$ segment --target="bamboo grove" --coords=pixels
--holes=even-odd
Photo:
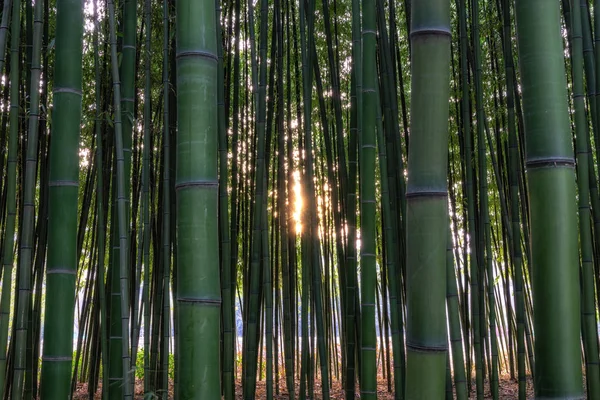
[[[356,398],[435,399],[500,398],[500,386],[511,381],[520,400],[527,399],[529,381],[538,399],[600,399],[600,352],[598,338],[600,283],[600,0],[28,0],[0,0],[0,390],[4,399],[152,399]]]

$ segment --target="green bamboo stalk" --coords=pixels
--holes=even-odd
[[[571,1],[571,55],[573,86],[573,99],[575,111],[575,125],[577,172],[579,220],[579,231],[581,248],[582,290],[582,306],[581,313],[583,321],[582,332],[585,352],[587,393],[589,398],[600,398],[600,369],[598,353],[598,338],[594,289],[594,272],[590,206],[589,177],[590,170],[589,165],[590,150],[588,146],[589,126],[585,108],[584,95],[583,66],[583,39],[581,29],[581,5],[576,1]]]
[[[169,22],[169,5],[168,0],[163,0],[163,7],[163,146],[164,150],[163,163],[163,235],[162,252],[164,296],[163,307],[163,379],[166,389],[162,394],[163,400],[167,400],[169,393],[169,386],[168,381],[171,330],[170,317],[170,289],[171,267],[171,180],[170,176],[171,164],[170,126],[169,121],[170,113],[169,56],[169,39],[170,35]],[[149,350],[150,342],[149,328],[150,320],[150,314],[149,309],[147,317],[149,327],[145,331],[145,341]],[[149,351],[145,351],[145,364],[149,364],[150,360],[146,355]],[[150,390],[150,380],[148,379],[148,390]]]
[[[452,354],[452,359],[453,375],[456,391],[456,396],[457,400],[467,400],[468,396],[465,371],[464,356],[462,345],[458,297],[459,295],[457,289],[455,268],[454,263],[453,242],[451,228],[449,223],[447,234],[446,269],[446,305],[449,324],[449,336]]]
[[[228,183],[228,145],[224,96],[225,86],[223,64],[223,49],[221,40],[217,40],[218,68],[218,86],[217,90],[218,112],[219,169],[219,213],[221,252],[221,279],[223,302],[223,387],[225,400],[232,400],[235,396],[234,362],[235,354],[235,346],[233,333],[234,325],[234,305],[231,290],[231,245],[229,235],[229,218]],[[215,20],[220,21],[220,8],[217,0],[215,6],[217,12]],[[217,22],[217,37],[221,39],[221,25]]]
[[[132,0],[124,0],[123,4],[121,57],[117,66],[120,78],[119,82],[120,122],[124,155],[123,176],[124,184],[123,199],[125,207],[124,216],[126,248],[129,248],[130,236],[130,216],[132,136],[134,120],[135,75],[136,59],[136,15],[137,9],[136,2]],[[123,350],[119,350],[119,346],[124,349],[124,343],[119,338],[129,337],[129,323],[126,330],[121,331],[121,326],[125,326],[122,321],[129,320],[130,309],[129,304],[129,283],[124,287],[128,300],[120,299],[121,293],[120,287],[125,283],[120,279],[129,280],[130,253],[121,256],[120,233],[117,227],[111,236],[112,249],[111,266],[112,283],[111,308],[110,316],[111,320],[110,335],[111,339],[109,373],[112,380],[117,381],[131,368],[130,364],[121,371],[120,366],[125,355]],[[111,397],[121,397],[123,389],[130,390],[119,384],[111,384]],[[112,214],[115,227],[121,224],[118,210],[119,206],[116,199]],[[122,314],[123,306],[126,302],[128,306],[126,314]],[[125,259],[126,265],[117,266],[121,259]],[[124,267],[124,274],[120,271]],[[134,342],[133,336],[130,341]]]
[[[233,59],[233,87],[232,124],[232,152],[231,179],[231,203],[230,246],[231,254],[230,258],[231,282],[230,286],[231,290],[231,303],[235,304],[235,295],[237,284],[237,270],[239,255],[239,243],[238,239],[239,225],[239,194],[241,186],[238,183],[240,179],[238,171],[238,166],[240,141],[240,85],[234,83],[240,81],[240,46],[241,42],[240,37],[241,26],[240,19],[240,6],[241,0],[234,0],[234,11],[235,17],[233,41],[235,47]],[[234,344],[236,340],[236,329],[232,332]],[[238,356],[234,353],[234,362]],[[236,376],[237,368],[234,372],[234,377]]]
[[[292,326],[294,298],[291,292],[292,285],[291,280],[289,257],[290,250],[288,233],[290,228],[288,224],[289,210],[286,204],[285,145],[285,135],[292,135],[290,127],[286,131],[284,127],[284,101],[283,58],[284,49],[283,16],[282,8],[279,0],[275,0],[274,4],[277,18],[277,49],[278,55],[277,88],[278,92],[277,105],[277,146],[278,151],[277,164],[278,184],[277,199],[281,253],[282,287],[282,296],[284,340],[284,361],[287,389],[290,400],[294,400],[295,396],[293,352],[292,345],[293,341],[292,337],[294,333]],[[291,198],[291,192],[287,192],[287,199]],[[288,81],[288,96],[291,95]],[[287,64],[289,72],[289,50]],[[287,124],[291,123],[290,117]]]
[[[530,1],[516,0],[517,35],[523,95],[528,189],[530,206],[532,275],[535,341],[535,393],[537,398],[581,398],[583,394],[579,335],[580,325],[580,299],[579,284],[574,162],[569,125],[565,72],[560,24],[559,4],[535,0]]]
[[[177,109],[178,117],[176,195],[177,199],[176,215],[177,233],[177,317],[178,331],[176,348],[179,353],[176,368],[178,397],[184,399],[216,399],[221,397],[220,369],[220,322],[221,300],[218,255],[217,215],[218,205],[217,154],[218,128],[217,101],[218,59],[214,0],[193,1],[181,0],[176,3],[177,71]]]
[[[41,327],[42,323],[41,318],[42,298],[41,294],[44,275],[43,270],[43,254],[46,249],[48,209],[47,204],[47,191],[42,191],[38,199],[42,205],[38,219],[37,242],[35,255],[33,288],[36,295],[32,303],[32,311],[30,315],[28,339],[29,346],[27,355],[28,359],[26,377],[27,395],[31,398],[38,398],[39,374],[40,365],[32,360],[39,360],[41,351],[40,340]],[[40,17],[34,20],[35,9],[32,11],[31,21],[33,25],[32,40],[32,51],[35,51],[33,40],[40,40],[40,49],[47,45],[46,40],[47,36],[46,27],[48,21],[44,14],[43,4],[38,12]],[[31,99],[32,103],[35,100],[38,113],[40,108],[40,102],[46,108],[46,83],[40,87],[38,79],[36,89],[41,88],[39,99]],[[39,148],[46,152],[46,142],[45,138],[40,141]],[[47,170],[47,157],[41,157],[42,166]],[[38,125],[41,132],[45,133],[45,125],[39,123],[39,116]],[[44,178],[40,177],[41,186],[48,185]],[[41,76],[48,73],[47,67],[42,72],[40,65]],[[30,73],[31,79],[37,73]],[[36,24],[41,28],[36,32]],[[44,58],[44,65],[49,61]],[[35,38],[37,34],[39,39]],[[42,18],[46,18],[43,22]]]
[[[170,180],[171,184],[170,197],[170,206],[171,218],[170,231],[172,251],[172,261],[173,265],[177,265],[178,256],[177,255],[178,243],[176,239],[176,218],[177,214],[176,199],[176,193],[174,189],[174,184],[176,180],[176,171],[177,151],[176,147],[172,144],[176,142],[177,112],[177,103],[176,98],[177,84],[176,63],[176,52],[174,56],[169,56],[169,82],[172,89],[169,93],[170,98],[169,103],[170,147],[170,166]],[[178,345],[179,329],[178,304],[174,300],[173,309],[173,342],[174,364],[174,397],[179,399],[178,384]],[[177,297],[177,268],[172,267],[172,295],[175,300]],[[176,35],[170,34],[171,39],[169,47],[171,54],[174,54],[173,50],[176,49]],[[177,5],[170,1],[170,15],[174,15]]]
[[[8,162],[6,174],[7,175],[5,187],[6,193],[6,212],[7,216],[5,221],[4,238],[2,252],[2,270],[3,274],[2,283],[2,299],[0,303],[0,382],[4,397],[6,395],[7,389],[6,365],[8,356],[8,350],[6,346],[8,341],[8,330],[11,302],[13,266],[14,260],[14,242],[15,222],[17,214],[16,206],[17,200],[16,194],[17,174],[17,145],[18,129],[16,124],[11,124],[8,142]]]
[[[152,128],[151,101],[151,41],[152,37],[151,22],[151,0],[144,0],[144,18],[146,29],[144,63],[145,74],[144,79],[144,127],[143,134],[142,199],[143,237],[142,241],[143,249],[143,270],[144,270],[142,299],[144,318],[144,396],[148,395],[150,388],[148,365],[149,361],[150,343],[149,337],[150,329],[150,295],[149,291],[150,285],[150,206],[150,137]],[[169,188],[168,183],[163,186],[163,192],[167,198],[166,204],[163,202],[163,225],[162,236],[164,240],[169,240],[168,207],[170,203],[168,196]],[[162,89],[167,93],[163,93],[164,110],[168,110],[168,84]],[[169,248],[163,246],[163,262],[170,262]],[[137,357],[133,356],[137,353],[132,351],[132,361],[134,368]],[[168,113],[163,119],[163,123],[168,127]],[[168,141],[168,132],[163,136],[163,141]],[[168,34],[168,26],[162,26],[166,34]],[[163,146],[168,150],[168,145],[163,142]],[[168,157],[169,153],[165,152],[164,157]],[[164,44],[168,45],[168,36]],[[168,177],[168,166],[167,173],[163,175]],[[137,338],[139,332],[133,336]],[[168,346],[167,348],[167,362],[168,360]],[[163,318],[166,323],[168,318]]]
[[[266,0],[261,0],[260,5],[261,10],[258,66],[256,56],[251,54],[252,78],[254,91],[253,95],[257,114],[255,126],[256,138],[255,180],[254,201],[252,208],[252,226],[250,267],[248,280],[247,311],[247,334],[244,341],[244,399],[254,398],[256,389],[257,365],[258,356],[261,348],[258,343],[261,331],[259,326],[261,311],[260,297],[261,277],[264,272],[265,265],[262,261],[262,247],[261,242],[265,239],[261,233],[263,226],[262,209],[267,189],[267,160],[265,154],[267,147],[266,140],[266,101],[267,57],[267,31],[268,23],[267,4]],[[249,23],[251,42],[254,36],[253,17],[254,11],[252,5],[248,3]]]
[[[375,324],[376,250],[376,195],[375,191],[376,143],[376,95],[377,78],[376,57],[376,4],[374,0],[362,0],[362,22],[363,26],[362,35],[363,48],[362,55],[362,77],[363,111],[361,143],[359,147],[360,190],[361,240],[360,256],[361,274],[361,365],[360,382],[361,398],[368,399],[375,399],[377,395],[376,338]]]
[[[171,326],[171,316],[170,297],[172,292],[171,287],[171,233],[169,227],[171,216],[170,209],[171,209],[169,194],[170,190],[163,189],[164,196],[163,213],[163,225],[164,229],[163,236],[163,271],[162,281],[163,287],[162,292],[164,297],[163,302],[162,321],[163,325],[162,352],[162,366],[161,364],[163,390],[161,394],[163,400],[167,400],[169,395],[169,369]],[[163,162],[170,162],[170,156],[165,153],[165,158]],[[170,184],[170,178],[164,178],[167,185]],[[167,145],[170,140],[166,139],[166,135],[164,140],[168,140]],[[164,169],[168,173],[166,165]],[[166,147],[167,152],[170,149]]]
[[[288,227],[288,244],[290,296],[296,306],[291,307],[290,330],[294,336],[290,339],[291,355],[293,366],[293,378],[296,379],[299,371],[299,362],[300,352],[296,351],[299,347],[298,343],[299,339],[299,328],[300,324],[297,323],[298,313],[297,307],[298,301],[298,282],[297,249],[298,236],[296,230],[296,228],[292,222]],[[292,51],[287,51],[286,64],[286,92],[287,104],[286,108],[287,130],[288,133],[286,142],[287,162],[287,188],[289,196],[294,192],[294,171],[297,165],[294,161],[293,152],[293,137],[298,135],[293,135],[292,122],[292,63],[296,69],[296,63],[292,61]],[[297,54],[295,22],[294,14],[290,15],[294,8],[292,1],[286,0],[286,38],[293,41],[293,53]],[[300,88],[296,88],[297,94]],[[301,116],[297,119],[301,122]],[[295,384],[294,386],[294,396],[295,394]],[[293,28],[292,32],[290,26]]]
[[[0,388],[3,398],[7,393],[7,381],[6,372],[8,353],[7,347],[12,286],[14,237],[16,214],[16,171],[18,126],[13,121],[11,112],[10,116],[11,120],[8,147],[8,154],[5,190],[6,190],[6,213],[2,254],[2,291],[0,303]],[[13,0],[7,0],[4,4],[0,35],[1,40],[0,45],[0,66],[3,67],[5,62],[6,34],[10,20],[11,6],[14,12]],[[15,82],[18,78],[18,75],[14,81],[11,73],[11,82]],[[11,83],[11,102],[13,97],[12,87]],[[14,33],[11,33],[11,44],[13,38]],[[20,24],[13,24],[12,29],[18,29],[13,26]],[[18,120],[18,114],[14,120]]]
[[[360,0],[352,0],[352,59],[351,82],[351,116],[348,155],[348,173],[349,177],[347,206],[348,232],[346,263],[346,304],[345,309],[346,347],[345,391],[347,400],[355,398],[356,374],[356,341],[357,335],[355,330],[356,318],[357,288],[358,284],[357,273],[356,244],[356,214],[357,158],[357,143],[362,134],[362,75],[360,5]]]
[[[462,91],[462,130],[464,145],[464,149],[467,201],[467,207],[469,242],[470,255],[469,259],[470,279],[472,337],[475,359],[476,383],[476,392],[479,399],[483,394],[483,375],[480,332],[480,315],[479,282],[476,235],[474,181],[472,163],[472,138],[470,126],[471,122],[470,112],[470,98],[467,53],[468,53],[466,16],[467,12],[465,0],[459,0],[459,17]],[[470,381],[471,372],[469,368],[467,372]]]
[[[93,37],[94,61],[96,85],[95,100],[95,125],[97,176],[96,197],[97,216],[98,256],[97,262],[98,266],[97,288],[100,304],[100,331],[102,370],[102,400],[108,400],[109,387],[108,374],[108,361],[107,314],[106,310],[107,306],[105,295],[105,243],[106,236],[104,223],[105,219],[104,214],[104,181],[103,172],[104,168],[103,161],[102,115],[101,90],[102,86],[100,68],[98,37],[100,29],[100,22],[98,16],[98,6],[96,1],[94,1],[94,30]]]
[[[265,195],[263,199],[263,206],[261,209],[261,216],[262,220],[261,225],[261,234],[263,237],[261,243],[262,247],[263,271],[263,287],[264,305],[265,309],[264,320],[265,334],[264,338],[266,350],[266,377],[265,382],[266,400],[273,400],[273,295],[268,235],[269,229],[268,225],[267,206],[267,199]],[[265,187],[267,186],[265,181]]]
[[[34,30],[32,40],[33,47],[32,52],[29,123],[25,175],[22,230],[20,245],[19,269],[31,271],[33,266],[34,225],[35,211],[34,207],[37,165],[40,100],[39,86],[41,73],[41,54],[43,27],[43,8],[41,2],[35,4]],[[49,230],[57,234],[57,237],[50,237],[50,244],[55,245],[55,251],[48,250],[48,271],[58,263],[63,266],[68,265],[75,267],[75,263],[76,221],[76,213],[74,209],[66,211],[70,214],[67,218],[61,211],[64,207],[56,207],[51,204],[50,209]],[[72,120],[59,127],[67,131],[66,137],[60,136],[64,141],[59,142],[63,146],[60,150],[55,148],[50,150],[51,163],[49,168],[60,169],[66,165],[55,165],[51,160],[56,160],[56,153],[61,153],[62,161],[70,164],[71,169],[65,176],[72,177],[73,173],[78,174],[78,165],[77,161],[73,164],[73,154],[78,161],[77,145],[79,130],[78,125],[80,117],[75,108]],[[54,395],[62,393],[66,396],[70,390],[70,358],[72,354],[72,350],[67,353],[69,369],[56,368],[57,373],[54,377],[56,386],[50,389]],[[62,317],[66,319],[59,321],[66,326],[73,327],[72,320],[73,312],[69,313],[70,309],[63,306],[64,313]],[[77,188],[74,190],[65,190],[69,192],[70,198],[63,198],[59,201],[77,205]],[[62,247],[62,253],[67,255],[60,261],[53,257],[57,254],[56,247],[57,242],[61,243],[58,247]],[[63,220],[63,229],[56,233],[56,214],[61,214],[58,218]],[[58,349],[51,340],[47,345],[49,353]],[[57,201],[52,196],[57,190],[50,189],[50,202]],[[25,398],[32,396],[32,393],[27,393],[30,385],[26,385]],[[56,75],[55,86],[61,86]],[[54,110],[61,115],[60,107]],[[47,326],[50,332],[55,326]],[[57,309],[61,309],[61,305],[56,303]],[[66,62],[73,62],[74,59],[67,59]],[[31,380],[31,372],[26,378]],[[81,40],[79,40],[79,49],[81,49]],[[79,74],[79,86],[82,79]],[[20,336],[17,332],[17,344]],[[49,184],[52,188],[52,177]],[[69,115],[63,117],[69,120]],[[65,57],[65,53],[58,53]],[[12,390],[19,390],[17,386]],[[61,353],[59,357],[67,354]],[[68,342],[72,347],[72,341]],[[60,65],[57,58],[57,65]],[[47,293],[52,295],[52,291]],[[28,331],[31,336],[32,331]],[[13,397],[17,394],[13,392]],[[65,61],[64,57],[61,61]]]
[[[12,394],[12,398],[19,399],[23,396],[23,386],[26,354],[27,322],[29,309],[30,295],[31,266],[18,269],[17,293],[16,297],[17,305],[14,333],[15,352]],[[17,143],[19,131],[20,91],[19,83],[20,69],[20,37],[21,33],[20,12],[20,1],[13,1],[12,16],[13,23],[11,27],[10,94],[10,128],[8,170],[9,177],[14,174],[16,180],[17,148]],[[5,248],[12,253],[13,239],[5,240]],[[13,262],[11,254],[11,269]]]
[[[407,285],[407,364],[406,399],[432,399],[443,398],[445,391],[447,346],[445,308],[446,286],[446,241],[448,219],[447,196],[448,118],[449,113],[450,21],[450,3],[443,0],[428,0],[412,4],[411,37],[412,54],[411,125],[411,138],[409,147],[406,225],[407,233]]]
[[[160,323],[161,319],[161,312],[164,308],[164,281],[163,262],[158,262],[153,269],[152,304],[153,323],[152,328],[150,350],[150,366],[151,376],[149,386],[150,392],[156,392],[160,390],[162,382],[160,356],[162,354],[161,341],[161,330],[163,325]]]
[[[112,301],[116,303],[116,298],[120,298],[121,337],[120,335],[122,373],[121,377],[108,377],[112,380],[117,380],[116,384],[111,382],[111,396],[115,393],[122,393],[123,399],[132,398],[132,390],[130,370],[129,336],[129,308],[128,283],[128,272],[127,268],[129,255],[128,248],[126,189],[126,179],[125,152],[121,116],[121,85],[118,66],[115,18],[115,8],[113,0],[108,1],[110,33],[111,60],[113,84],[115,145],[117,170],[116,179],[117,220],[118,228],[113,230],[118,233],[119,240],[118,263],[119,267],[120,296],[112,296]],[[116,349],[111,351],[111,357],[116,353]],[[117,344],[120,340],[113,340],[113,345]],[[111,312],[111,318],[118,316]],[[118,325],[118,320],[110,325]],[[113,270],[113,275],[118,271]],[[111,329],[111,338],[113,333]]]
[[[271,263],[273,251],[273,237],[276,230],[274,222],[271,225],[271,240],[269,240],[268,196],[263,197],[263,206],[261,210],[262,260],[264,270],[262,278],[264,309],[264,338],[266,350],[266,372],[265,381],[266,399],[272,400],[273,396],[273,312],[273,277],[272,275],[273,267]],[[276,65],[276,23],[273,22],[271,32],[271,48],[270,59],[274,61],[271,65],[268,84],[269,88],[267,105],[268,109],[266,125],[266,134],[267,146],[265,154],[267,161],[265,178],[268,182],[268,174],[271,157],[271,145],[273,137],[274,94],[275,86],[274,82]],[[268,5],[263,7],[261,3],[261,20],[268,17]],[[271,207],[274,209],[275,196],[271,196]],[[275,181],[275,170],[273,167],[271,181]],[[267,182],[264,188],[268,188]]]

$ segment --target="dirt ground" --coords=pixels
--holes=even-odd
[[[499,383],[499,398],[503,400],[514,400],[518,398],[518,388],[517,381],[511,380],[509,376],[501,376]],[[377,398],[381,400],[394,400],[394,394],[388,391],[387,380],[380,375],[378,377],[378,394]],[[340,382],[334,381],[330,393],[332,400],[338,400],[345,399],[344,392]],[[274,394],[274,399],[280,400],[284,400],[289,398],[287,391],[284,387],[286,382],[281,381],[279,395]],[[257,385],[257,398],[266,398],[265,393],[265,381],[260,381]],[[534,399],[532,380],[528,377],[527,384],[527,399]],[[236,386],[237,399],[243,399],[242,394],[241,382],[237,382]],[[485,382],[485,399],[492,399],[488,382]],[[315,395],[316,399],[321,399],[320,387],[315,386]],[[476,399],[474,383],[473,389],[469,397],[471,399]],[[358,388],[356,398],[360,399]]]
[[[511,380],[509,376],[500,376],[499,389],[500,399],[507,400],[513,400],[518,398],[518,386],[516,380]],[[378,375],[378,399],[383,400],[390,400],[394,399],[393,393],[388,392],[387,387],[387,381],[382,375]],[[340,382],[334,380],[331,390],[331,400],[337,400],[344,399],[344,392]],[[283,376],[280,380],[280,385],[279,392],[274,394],[274,399],[279,400],[284,400],[289,398]],[[79,384],[73,400],[79,400],[87,399],[87,384]],[[257,399],[261,399],[266,398],[265,387],[265,380],[257,382]],[[143,381],[136,381],[136,394],[135,399],[144,399],[143,394]],[[530,378],[527,379],[527,399],[533,399],[533,386]],[[241,381],[236,381],[236,399],[242,399],[242,392]],[[485,382],[485,399],[491,399],[488,382]],[[316,384],[315,391],[316,399],[321,399],[320,386]],[[470,394],[470,399],[475,399],[474,386],[473,384],[473,390]],[[94,399],[101,399],[100,389]],[[170,394],[169,398],[172,398],[172,382],[170,382]],[[357,394],[356,399],[360,398],[357,389]],[[295,390],[298,391],[298,386]]]

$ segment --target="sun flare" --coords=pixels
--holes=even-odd
[[[293,215],[293,219],[295,223],[296,233],[299,234],[302,232],[302,213],[303,205],[302,188],[301,183],[300,172],[296,170],[293,174],[294,184],[294,196]]]

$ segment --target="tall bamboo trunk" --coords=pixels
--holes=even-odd
[[[129,320],[128,271],[128,234],[127,221],[126,168],[125,151],[122,124],[121,101],[121,86],[117,50],[115,6],[113,0],[108,0],[110,33],[111,69],[113,82],[115,155],[116,167],[114,196],[116,200],[112,229],[114,245],[113,252],[119,258],[112,260],[115,267],[112,272],[113,276],[111,284],[111,337],[109,361],[109,397],[121,397],[128,399],[132,397],[132,390],[130,370],[129,338],[128,334]],[[117,272],[116,265],[120,266]],[[116,357],[120,353],[120,359]]]
[[[220,319],[221,305],[217,211],[218,207],[217,155],[218,129],[217,106],[217,47],[215,2],[211,0],[181,0],[176,3],[177,71],[177,119],[178,123],[176,189],[177,257],[177,352],[177,392],[180,399],[218,399],[221,395],[220,372]]]
[[[446,294],[446,243],[448,218],[447,191],[448,129],[450,76],[450,2],[445,0],[424,0],[412,5],[411,26],[412,64],[411,113],[411,136],[409,145],[406,226],[407,276],[406,292],[407,302],[407,364],[406,399],[441,399],[445,396],[447,344],[445,298]]]
[[[95,104],[96,108],[95,113],[95,129],[97,174],[96,197],[97,216],[98,222],[96,227],[97,231],[98,254],[97,261],[98,266],[96,282],[100,306],[100,348],[102,363],[102,371],[108,371],[108,330],[106,325],[107,317],[107,308],[105,284],[105,245],[106,241],[104,203],[104,178],[103,173],[104,169],[103,158],[102,117],[101,118],[102,102],[101,90],[103,86],[101,80],[98,35],[99,37],[100,25],[98,15],[98,3],[94,0],[94,30],[93,37],[94,59],[94,64],[96,83]],[[108,378],[108,373],[102,374],[102,399],[107,400],[109,383]]]
[[[537,398],[579,398],[583,397],[581,364],[580,331],[580,301],[574,160],[569,120],[559,7],[558,2],[549,2],[542,0],[516,0],[517,33],[522,84],[525,131],[527,175],[530,202],[531,252],[535,342],[535,393]]]
[[[50,160],[48,242],[48,251],[46,281],[46,305],[41,389],[43,398],[69,398],[71,391],[71,369],[73,326],[75,299],[75,284],[77,265],[76,245],[77,231],[79,171],[79,141],[81,114],[82,63],[83,4],[76,0],[63,0],[57,2],[56,60],[54,78],[53,139],[50,149]],[[48,310],[56,310],[57,314]]]
[[[582,306],[581,310],[582,320],[582,335],[584,343],[586,367],[586,385],[589,398],[600,398],[600,383],[598,347],[598,337],[594,288],[594,273],[589,186],[590,172],[594,175],[594,170],[589,168],[590,148],[588,148],[589,132],[589,125],[585,105],[583,71],[584,73],[583,48],[583,39],[581,29],[581,6],[579,1],[573,0],[570,7],[571,13],[570,37],[573,86],[573,98],[575,113],[576,152],[579,219],[579,229],[581,249],[581,268]]]
[[[361,245],[360,250],[361,282],[360,286],[361,300],[361,346],[360,385],[361,398],[368,399],[377,399],[377,368],[376,364],[377,356],[376,311],[376,235],[376,194],[375,190],[376,150],[377,83],[376,51],[376,2],[372,0],[362,0],[363,27],[362,34],[363,47],[362,58],[362,107],[363,113],[361,139],[359,150],[360,203],[360,213]]]

